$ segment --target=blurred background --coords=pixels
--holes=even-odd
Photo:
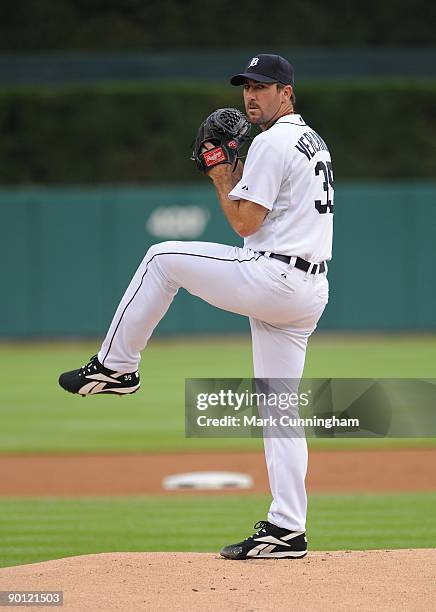
[[[365,3],[334,2],[231,2],[108,0],[20,0],[0,7],[0,191],[2,299],[0,305],[0,338],[83,338],[103,335],[134,270],[151,244],[170,239],[215,241],[231,244],[242,244],[223,218],[209,181],[198,174],[189,156],[198,124],[215,108],[229,105],[243,107],[240,88],[230,87],[228,77],[243,68],[249,58],[259,52],[281,53],[295,65],[297,111],[328,142],[334,163],[336,196],[334,257],[330,267],[331,301],[318,327],[331,331],[434,331],[436,324],[436,290],[433,267],[436,226],[436,41],[428,2],[392,0],[382,5],[372,0]],[[156,334],[249,332],[246,319],[214,309],[181,291]]]

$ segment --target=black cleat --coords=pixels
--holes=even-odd
[[[61,374],[59,378],[59,383],[61,387],[67,391],[85,396],[93,394],[106,393],[121,395],[130,394],[136,392],[140,386],[139,372],[126,373],[122,373],[107,369],[100,363],[95,355],[90,359],[89,363],[78,369]]]
[[[220,552],[220,555],[228,559],[239,560],[259,558],[303,558],[307,553],[307,540],[304,532],[300,532],[290,531],[276,526],[266,521],[258,521],[253,527],[259,531],[242,542],[224,547]]]

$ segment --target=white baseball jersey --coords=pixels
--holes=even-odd
[[[256,251],[265,251],[292,256],[298,256],[308,261],[315,263],[331,259],[332,251],[333,216],[333,174],[330,154],[325,143],[319,135],[305,123],[301,115],[291,114],[282,117],[268,129],[255,137],[249,149],[242,177],[228,197],[233,200],[244,199],[261,205],[270,210],[259,230],[245,239],[244,245]]]

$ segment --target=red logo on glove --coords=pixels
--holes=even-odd
[[[207,167],[213,166],[218,164],[222,162],[227,162],[227,157],[225,153],[221,147],[217,147],[217,148],[207,151],[203,155],[204,161]]]
[[[232,149],[237,149],[238,144],[237,141],[233,140],[232,140],[227,143],[227,146]]]

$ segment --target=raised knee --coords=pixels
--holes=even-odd
[[[150,259],[155,256],[160,254],[167,253],[171,253],[178,252],[180,249],[181,242],[177,241],[166,241],[164,242],[156,243],[149,248],[146,255],[148,259]]]
[[[168,281],[172,278],[174,261],[178,258],[171,256],[183,251],[182,247],[183,243],[178,241],[167,241],[152,245],[148,250],[143,261],[146,266],[151,266],[158,270],[163,277]]]

